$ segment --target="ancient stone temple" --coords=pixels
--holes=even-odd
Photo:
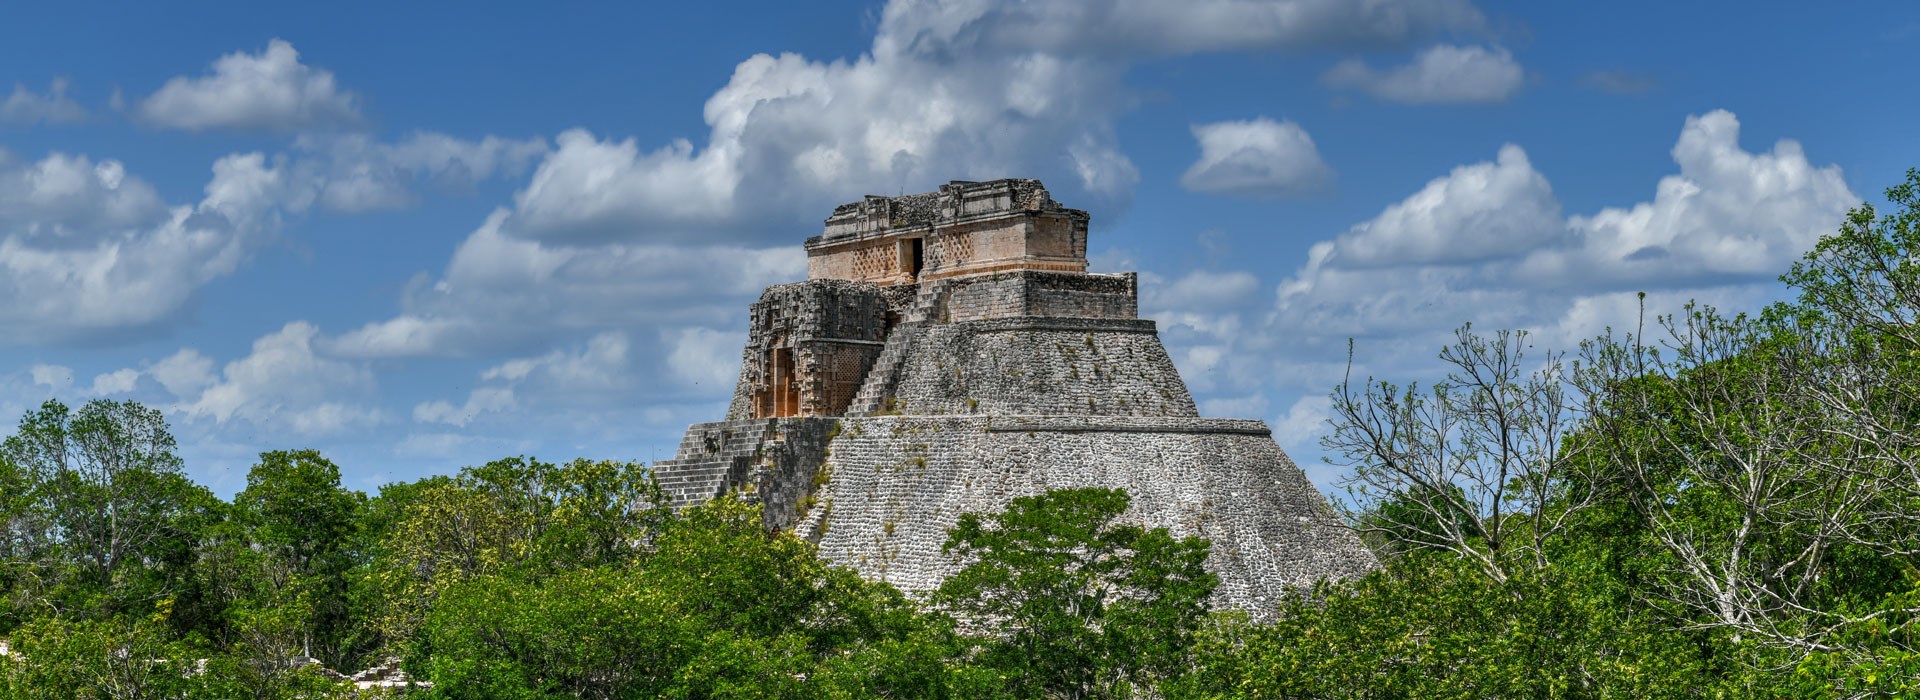
[[[764,504],[766,522],[816,542],[823,557],[913,592],[928,591],[957,566],[940,552],[946,531],[963,511],[998,511],[1011,498],[1057,488],[1096,486],[1126,489],[1134,498],[1130,518],[1212,540],[1209,568],[1222,579],[1213,604],[1264,615],[1285,588],[1368,571],[1376,562],[1276,443],[1263,421],[1203,418],[1158,337],[1155,322],[1137,317],[1137,276],[1086,272],[1088,213],[1062,207],[1036,179],[952,183],[932,193],[866,199],[836,207],[822,235],[807,240],[809,280],[769,288],[751,308],[751,329],[727,420],[691,426],[675,458],[654,467],[678,508],[731,491]]]

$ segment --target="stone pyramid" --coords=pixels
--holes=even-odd
[[[940,552],[946,531],[963,511],[997,512],[1011,499],[1052,489],[1094,486],[1125,489],[1133,498],[1130,519],[1213,542],[1208,568],[1222,579],[1212,604],[1265,617],[1284,589],[1367,572],[1378,564],[1274,440],[1263,421],[1202,418],[1157,335],[1155,322],[1137,317],[1137,275],[1086,272],[1087,212],[1061,207],[1035,179],[950,183],[936,192],[895,197],[871,197],[835,208],[822,235],[808,239],[809,280],[769,288],[751,308],[751,330],[727,421],[692,425],[673,460],[655,464],[655,473],[679,508],[732,491],[762,503],[768,526],[789,529],[818,544],[821,556],[916,594],[932,589],[957,566]]]

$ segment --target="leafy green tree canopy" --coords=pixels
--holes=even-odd
[[[1121,697],[1178,673],[1184,664],[1188,640],[1205,615],[1205,602],[1219,581],[1203,568],[1210,548],[1204,538],[1176,538],[1163,528],[1150,529],[1116,522],[1127,510],[1131,498],[1123,491],[1108,489],[1072,489],[1013,499],[1004,511],[994,515],[964,514],[957,521],[943,549],[965,564],[937,590],[934,601],[972,624],[1001,633],[985,647],[985,664],[1008,671],[1016,696]]]

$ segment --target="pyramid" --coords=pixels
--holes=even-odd
[[[677,508],[732,492],[762,504],[765,521],[816,543],[821,557],[920,595],[959,568],[940,548],[961,512],[998,512],[1013,498],[1060,488],[1122,488],[1133,497],[1128,520],[1212,541],[1207,567],[1222,580],[1210,604],[1266,618],[1285,589],[1308,586],[1322,577],[1354,577],[1378,567],[1375,559],[1278,445],[1264,421],[1203,418],[1160,340],[1154,321],[1137,317],[1137,275],[1087,273],[1088,213],[1057,204],[1038,180],[1011,179],[986,182],[955,181],[934,192],[893,197],[872,196],[835,208],[822,235],[807,239],[809,280],[768,288],[752,307],[750,332],[727,421],[691,425],[674,458],[653,468]]]

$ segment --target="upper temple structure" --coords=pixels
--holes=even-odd
[[[1135,522],[1211,540],[1210,570],[1222,579],[1212,604],[1265,617],[1285,589],[1367,572],[1376,561],[1277,444],[1263,421],[1202,418],[1150,321],[1138,318],[1136,275],[1087,273],[1088,213],[1059,205],[1037,179],[950,183],[935,192],[895,197],[873,196],[835,208],[822,235],[807,240],[809,280],[769,288],[751,308],[750,331],[727,420],[691,426],[674,459],[655,465],[655,474],[679,508],[732,491],[762,504],[768,526],[790,529],[819,545],[821,556],[915,593],[930,590],[958,565],[940,552],[947,530],[963,511],[998,511],[1012,498],[1058,488],[1098,486],[1128,490]]]

